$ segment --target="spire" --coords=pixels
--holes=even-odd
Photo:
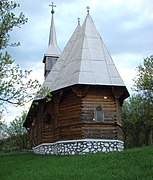
[[[52,4],[48,6],[51,6],[52,8],[51,12],[52,16],[51,19],[51,23],[49,37],[48,49],[46,53],[45,52],[45,56],[51,56],[60,57],[58,56],[62,53],[61,52],[57,44],[56,32],[55,27],[54,20],[54,16],[55,10],[54,12],[54,7],[56,7],[52,1]]]
[[[55,27],[54,20],[54,16],[55,10],[54,12],[54,7],[56,7],[52,1],[52,4],[48,6],[51,6],[52,7],[51,12],[51,24],[50,28],[49,39],[48,48],[45,54],[44,53],[43,63],[45,63],[45,70],[44,74],[46,78],[47,76],[54,65],[59,57],[61,53],[61,52],[57,44],[56,32]]]
[[[54,12],[54,7],[56,7],[52,1],[52,5],[48,5],[52,7],[51,14],[52,14],[51,21],[50,31],[49,38],[49,45],[54,44],[58,45],[57,44],[56,34],[54,20],[54,16],[55,10]]]

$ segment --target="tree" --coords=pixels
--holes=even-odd
[[[143,105],[143,109],[140,111],[144,110],[142,111],[144,112],[142,117],[143,121],[143,125],[144,139],[144,144],[147,145],[152,144],[152,140],[153,128],[153,105],[151,101],[152,101],[151,99],[147,98],[144,96],[142,96]]]
[[[123,129],[125,136],[125,142],[126,146],[133,147],[139,146],[141,145],[143,141],[142,138],[140,138],[142,134],[143,118],[144,115],[142,98],[141,95],[136,95],[138,94],[131,96],[128,100],[124,102],[123,107]]]
[[[137,93],[128,99],[123,105],[123,124],[124,122],[123,129],[125,137],[125,142],[126,146],[129,146],[134,147],[132,146],[148,145],[152,143],[153,125],[153,56],[152,56],[145,58],[143,64],[138,66],[137,68],[137,72],[138,72],[137,76],[134,80],[134,89]]]
[[[10,124],[8,128],[7,129],[8,136],[11,143],[11,148],[14,147],[17,149],[22,150],[20,149],[25,149],[27,146],[28,142],[28,138],[27,131],[23,126],[23,124],[26,118],[27,113],[24,110],[21,115],[21,116],[16,117],[11,123],[10,121]]]
[[[144,122],[143,124],[145,136],[145,143],[146,145],[149,144],[150,138],[151,135],[152,137],[153,127],[153,91],[153,55],[149,56],[151,57],[144,58],[143,64],[138,66],[137,68],[137,72],[138,72],[137,78],[134,79],[134,82],[135,90],[142,94],[143,97],[144,107],[145,114],[143,118]]]
[[[0,151],[2,151],[5,141],[6,140],[8,136],[7,131],[7,124],[3,121],[0,120]]]
[[[153,55],[144,59],[143,64],[139,65],[136,69],[138,73],[136,78],[134,80],[134,85],[135,89],[134,90],[138,91],[143,93],[143,95],[149,98],[152,98],[153,96]]]
[[[9,43],[10,41],[10,34],[9,34],[15,27],[19,27],[19,28],[28,21],[27,20],[22,12],[17,17],[12,11],[20,5],[12,1],[6,0],[1,0],[0,3],[0,51],[1,49],[0,56],[0,106],[5,106],[5,104],[21,105],[28,101],[38,90],[40,86],[37,80],[34,80],[30,79],[30,75],[31,71],[23,70],[17,65],[15,65],[14,61],[13,61],[11,56],[8,52],[3,50],[7,47],[10,46],[14,47],[19,45],[19,43]]]
[[[1,52],[0,55],[0,106],[5,105],[3,104],[9,103],[15,105],[21,105],[28,101],[38,90],[39,86],[40,87],[37,80],[33,80],[29,78],[30,74],[31,71],[24,70],[20,69],[18,65],[15,65],[11,59],[10,55],[6,52],[4,56],[3,57]]]
[[[150,108],[148,105],[148,101],[140,94],[134,94],[136,95],[132,95],[128,100],[124,102],[123,107],[123,127],[125,146],[128,147],[133,147],[145,145],[148,145],[152,143],[152,136],[153,126],[153,122],[151,118],[153,116],[149,113],[151,113]]]
[[[8,45],[15,46],[19,45],[19,43],[13,43],[9,44],[10,37],[9,32],[13,30],[14,27],[22,27],[20,26],[26,23],[28,19],[24,17],[26,16],[21,12],[18,17],[13,13],[13,10],[18,7],[21,6],[15,2],[7,0],[1,0],[0,3],[0,49],[3,49],[7,47]]]
[[[135,86],[134,90],[140,93],[145,97],[147,101],[149,106],[148,107],[150,106],[151,108],[153,105],[153,55],[149,56],[151,57],[144,58],[143,64],[140,64],[136,69],[138,73],[136,78],[134,80],[134,88]]]

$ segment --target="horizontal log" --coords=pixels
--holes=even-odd
[[[69,121],[69,123],[74,121],[78,122],[81,121],[81,115],[75,115],[74,113],[74,115],[70,117],[66,116],[68,117],[59,117],[59,119],[58,123],[68,123]]]
[[[55,137],[52,135],[43,135],[42,138],[47,139],[47,138],[52,139]]]
[[[64,112],[64,109],[62,112],[60,109],[59,114],[66,115],[67,115],[68,117],[69,113],[73,113],[78,114],[79,113],[80,114],[81,113],[81,109],[79,108],[75,108],[71,107],[73,108],[66,110],[66,108]]]
[[[106,110],[107,111],[111,110],[114,111],[118,109],[113,105],[107,104],[108,105],[101,104],[91,105],[93,104],[90,104],[82,106],[82,110],[90,110],[94,109],[92,110],[96,109],[97,106],[101,106],[102,108],[102,110]]]
[[[76,107],[80,108],[81,106],[81,102],[75,103],[77,102],[73,103],[67,102],[69,103],[66,103],[62,105],[59,106],[59,109],[64,110],[65,109],[69,109],[71,107],[75,107],[78,108]]]

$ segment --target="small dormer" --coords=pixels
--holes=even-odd
[[[54,57],[56,56],[50,57],[52,56],[46,56],[44,61],[43,61],[45,64],[44,69],[44,73],[45,79],[47,77],[50,71],[56,62],[59,57]]]
[[[49,73],[59,57],[61,53],[61,52],[57,44],[56,33],[54,21],[54,7],[56,7],[53,3],[50,5],[52,8],[51,15],[52,13],[51,21],[50,32],[49,37],[49,41],[48,48],[45,54],[44,53],[43,63],[45,64],[44,69],[44,73],[45,79]]]

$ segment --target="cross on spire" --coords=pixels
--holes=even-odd
[[[78,19],[78,25],[80,25],[80,18],[78,16],[77,21]]]
[[[88,15],[89,13],[90,7],[88,6],[86,8],[87,10]]]
[[[55,10],[54,12],[54,7],[56,7],[56,4],[55,6],[53,1],[51,5],[48,5],[52,7],[51,13],[54,14]]]

